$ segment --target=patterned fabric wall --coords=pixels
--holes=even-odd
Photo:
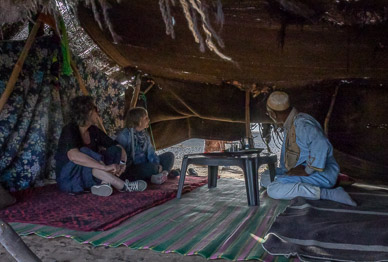
[[[36,39],[29,53],[14,89],[7,103],[0,114],[0,182],[11,191],[15,191],[42,184],[44,178],[55,178],[55,166],[54,155],[62,126],[70,120],[68,112],[68,102],[74,97],[81,94],[76,79],[72,76],[62,76],[58,79],[55,75],[54,57],[60,61],[61,55],[59,47],[51,37],[43,37]],[[98,72],[94,69],[88,68],[77,58],[78,68],[83,76],[90,94],[95,98],[106,129],[109,135],[113,135],[121,128],[124,103],[124,96],[125,88],[116,82],[106,78],[104,74]],[[6,41],[0,43],[0,94],[2,94],[20,53],[24,46],[25,41]]]

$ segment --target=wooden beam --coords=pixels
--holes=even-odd
[[[250,88],[246,87],[245,92],[245,128],[246,132],[245,133],[247,138],[249,138],[251,137],[250,122]]]
[[[14,67],[8,82],[4,91],[0,99],[0,112],[1,112],[3,108],[11,94],[14,88],[19,75],[21,71],[26,58],[31,47],[34,41],[39,28],[42,24],[40,20],[38,19],[33,27],[31,31],[24,47]]]
[[[84,95],[89,95],[89,92],[87,90],[82,77],[79,72],[77,67],[73,59],[70,59],[71,66],[75,76],[79,84],[81,91]]]
[[[334,94],[333,93],[332,98],[328,113],[327,114],[324,123],[324,131],[327,137],[328,135],[328,128],[331,115],[335,103],[339,88],[339,85],[337,85],[335,89]]]
[[[41,261],[28,247],[23,241],[17,233],[4,221],[0,219],[0,242],[4,247],[16,261],[21,262],[39,262]]]
[[[141,76],[139,73],[136,79],[136,82],[135,87],[132,98],[131,97],[130,109],[134,108],[135,107],[136,107],[138,99],[140,93],[141,81]]]

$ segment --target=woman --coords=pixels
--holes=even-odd
[[[145,129],[148,128],[150,120],[149,119],[147,110],[141,107],[131,108],[127,113],[125,123],[125,127],[118,135],[116,139],[120,145],[124,148],[127,154],[127,169],[123,176],[132,179],[150,179],[152,183],[161,184],[165,182],[169,174],[176,177],[177,173],[175,170],[171,172],[174,162],[174,154],[171,152],[166,152],[158,156],[155,151],[151,143],[150,138]]]
[[[125,171],[126,154],[125,150],[96,126],[99,118],[96,106],[91,96],[81,96],[74,98],[71,102],[71,110],[72,122],[63,127],[59,141],[56,156],[56,179],[60,189],[65,192],[74,193],[79,193],[89,189],[93,194],[101,196],[108,196],[112,194],[112,186],[118,190],[128,192],[145,190],[147,185],[145,181],[133,181],[135,182],[124,181],[117,177]],[[100,150],[103,146],[106,150]]]

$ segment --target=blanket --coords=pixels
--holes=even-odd
[[[106,230],[115,226],[132,216],[145,210],[170,200],[176,196],[178,179],[170,179],[162,185],[150,185],[144,192],[127,192],[123,193],[115,191],[110,197],[101,197],[88,193],[74,195],[62,192],[58,188],[56,184],[35,188],[25,190],[14,193],[18,203],[0,211],[0,217],[8,222],[19,222],[52,226],[84,231]],[[188,192],[200,186],[204,185],[207,181],[207,177],[190,177],[188,176],[185,181],[184,192]]]
[[[388,191],[363,185],[357,184],[346,190],[358,204],[357,208],[330,201],[318,200],[308,200],[301,198],[294,199],[284,212],[278,216],[266,236],[266,241],[262,246],[272,255],[298,256],[301,260],[352,261],[388,261],[388,255]]]

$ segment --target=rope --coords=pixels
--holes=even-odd
[[[139,95],[139,98],[143,100],[144,102],[145,108],[148,112],[147,102],[147,99],[145,93],[141,92]],[[154,138],[152,130],[151,123],[149,125],[150,133],[152,141],[155,151],[156,151],[156,145],[154,139]]]

